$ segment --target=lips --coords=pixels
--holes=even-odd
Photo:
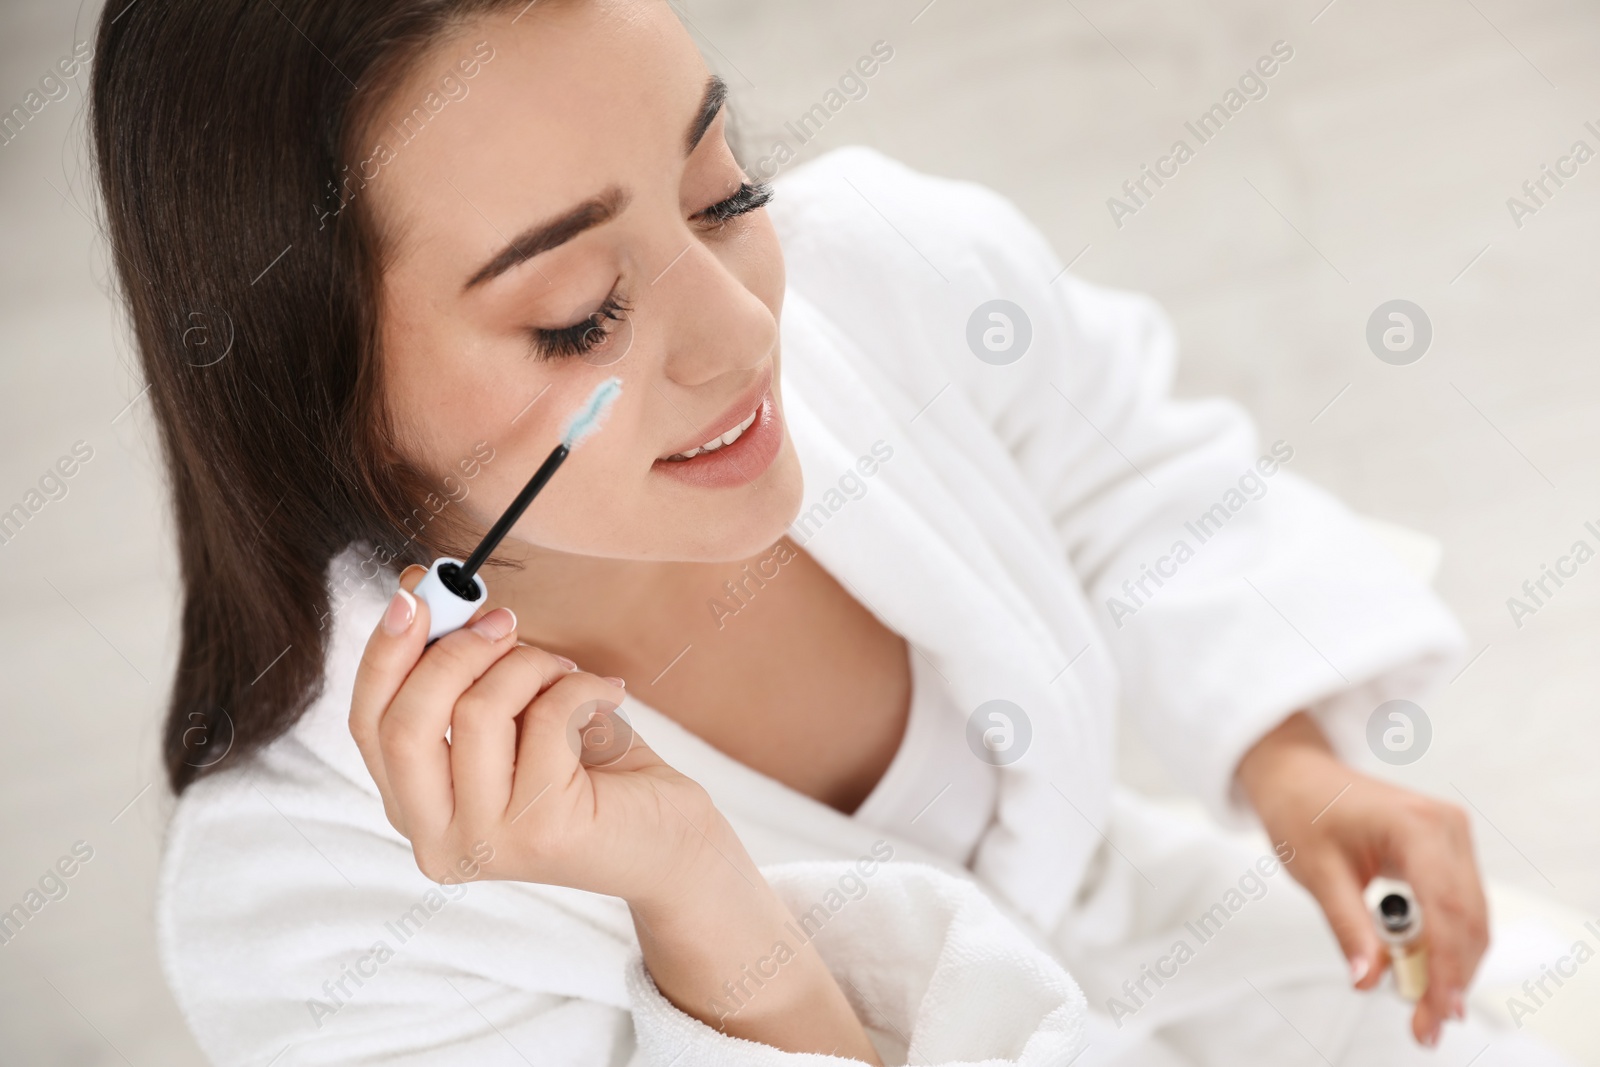
[[[663,454],[657,462],[669,461],[669,457],[686,454],[726,435],[743,425],[757,409],[770,386],[772,378],[772,366],[769,362],[757,380],[695,439],[683,441],[669,452]]]
[[[758,412],[753,410],[748,416],[731,430],[696,447],[664,458],[668,462],[689,460],[704,452],[712,452],[731,444],[741,436],[743,432],[753,424]]]
[[[772,374],[770,368],[755,385],[759,391],[740,399],[710,426],[704,437],[680,445],[674,452],[655,461],[652,468],[654,472],[697,487],[707,488],[736,487],[752,483],[769,467],[781,448],[783,439],[782,423],[770,390]],[[703,451],[703,445],[733,434],[732,440]],[[697,453],[687,458],[675,458],[690,452]]]

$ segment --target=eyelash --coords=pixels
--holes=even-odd
[[[551,359],[586,354],[609,339],[610,331],[605,324],[611,321],[620,321],[631,308],[620,296],[617,288],[613,287],[598,309],[585,318],[569,326],[555,329],[535,328],[531,331],[535,356],[542,359]]]
[[[609,322],[620,321],[632,309],[615,286],[594,312],[570,326],[551,329],[534,328],[530,331],[533,356],[547,360],[587,354],[610,339]],[[733,194],[696,214],[694,218],[718,227],[765,206],[775,193],[766,182],[743,182]]]
[[[720,224],[763,207],[772,199],[774,192],[771,186],[764,182],[742,182],[738,189],[730,196],[700,212],[696,217],[712,223]]]

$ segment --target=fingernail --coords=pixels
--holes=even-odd
[[[381,620],[381,626],[388,635],[397,636],[404,633],[409,627],[415,616],[416,602],[412,594],[401,588],[391,600]]]
[[[1364,956],[1358,956],[1350,960],[1350,969],[1352,984],[1359,984],[1369,972],[1371,964],[1368,958]]]
[[[1437,1023],[1428,1034],[1425,1035],[1422,1042],[1426,1047],[1432,1048],[1436,1046],[1439,1040],[1440,1034],[1440,1028]]]
[[[501,607],[489,612],[472,625],[471,629],[490,642],[498,641],[516,629],[516,616],[509,608]]]
[[[625,680],[619,677],[605,676],[604,680],[620,688],[625,688]]]
[[[571,659],[558,654],[553,654],[553,658],[567,670],[570,671],[577,669],[577,664]]]
[[[1451,994],[1450,999],[1449,1013],[1450,1017],[1459,1021],[1464,1021],[1466,1013],[1465,1010],[1464,997],[1461,991],[1456,991]]]

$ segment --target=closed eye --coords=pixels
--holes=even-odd
[[[529,331],[534,357],[546,360],[589,353],[610,339],[610,322],[621,321],[631,309],[615,286],[596,310],[576,323],[560,328],[534,328]]]
[[[774,189],[766,182],[743,182],[733,194],[695,214],[692,218],[715,225],[719,225],[765,206],[774,197]]]
[[[607,342],[611,335],[610,323],[621,321],[631,309],[615,287],[596,310],[573,324],[557,328],[532,328],[529,332],[534,357],[547,360],[576,355],[586,355]],[[690,217],[714,228],[766,206],[774,196],[774,189],[766,182],[743,182],[730,196],[707,207]]]

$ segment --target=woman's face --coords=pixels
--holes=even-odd
[[[602,429],[579,445],[514,529],[513,537],[534,546],[590,556],[699,561],[745,558],[773,543],[799,510],[801,471],[779,409],[779,327],[785,272],[774,229],[726,143],[721,83],[711,77],[687,33],[662,0],[583,0],[534,6],[475,21],[465,32],[433,48],[377,110],[366,134],[365,195],[385,250],[381,346],[387,403],[409,458],[438,477],[470,487],[460,505],[481,528],[492,523],[561,438],[568,421],[599,382],[616,375],[624,386]],[[740,427],[736,440],[685,460],[676,457]],[[485,454],[494,457],[466,482],[460,464]]]

